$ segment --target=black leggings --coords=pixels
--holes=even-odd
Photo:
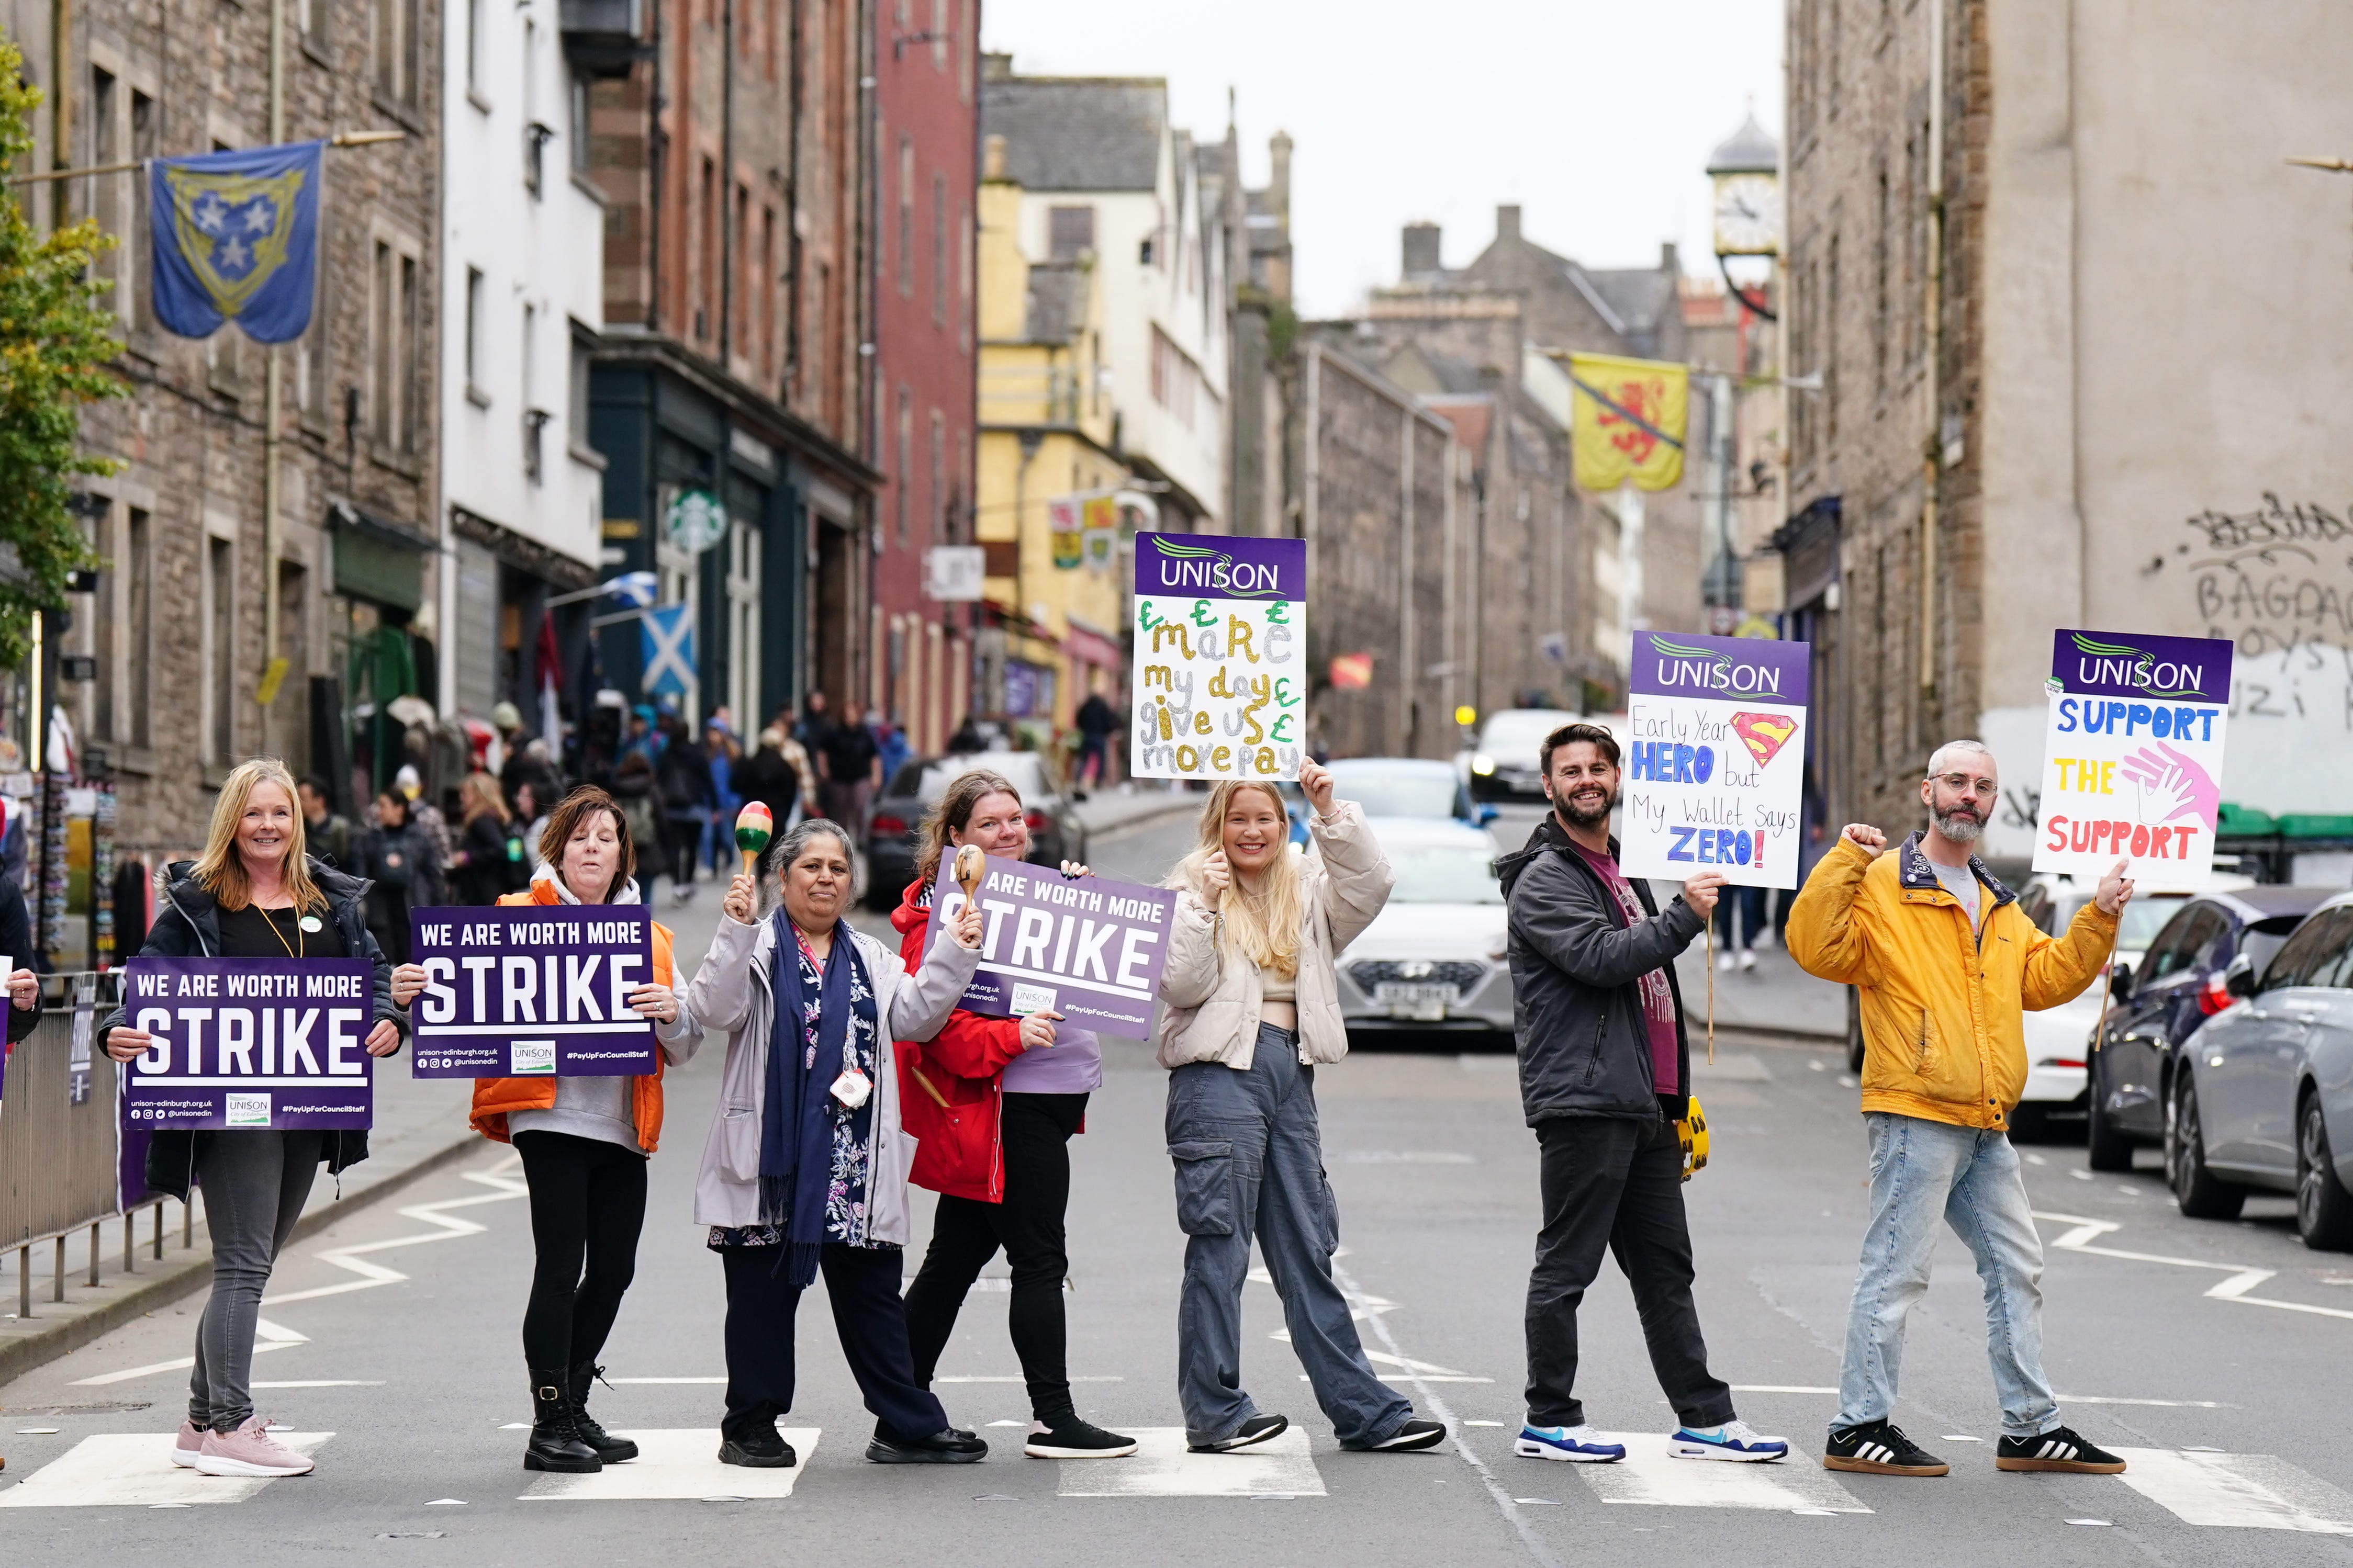
[[[1063,1286],[1068,1271],[1064,1225],[1071,1180],[1067,1140],[1077,1132],[1089,1098],[1086,1094],[1002,1094],[1001,1143],[1005,1167],[1003,1201],[996,1205],[946,1194],[939,1198],[928,1253],[904,1300],[916,1382],[928,1388],[966,1294],[985,1266],[1002,1246],[1010,1268],[1009,1329],[1036,1418],[1051,1423],[1074,1410],[1068,1373]]]
[[[538,1370],[575,1367],[594,1361],[601,1351],[631,1279],[647,1203],[647,1157],[618,1144],[543,1129],[514,1135],[528,1183],[537,1265],[522,1331],[528,1368]]]

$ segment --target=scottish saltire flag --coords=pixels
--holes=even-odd
[[[311,142],[153,161],[149,165],[153,255],[153,304],[157,319],[170,332],[191,338],[206,338],[233,319],[256,342],[289,342],[304,331],[311,317],[317,268],[319,207],[324,142]]]

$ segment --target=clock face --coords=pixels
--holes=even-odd
[[[1715,199],[1715,249],[1719,255],[1769,255],[1778,253],[1782,224],[1781,198],[1777,177],[1771,174],[1747,173],[1717,176]]]

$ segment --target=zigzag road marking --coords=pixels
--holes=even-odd
[[[361,1278],[308,1289],[264,1296],[262,1306],[273,1307],[406,1282],[411,1277],[390,1267],[369,1260],[369,1256],[406,1247],[481,1234],[489,1227],[449,1212],[529,1196],[527,1183],[510,1173],[520,1169],[520,1156],[512,1153],[486,1171],[463,1173],[463,1179],[493,1189],[488,1194],[405,1206],[396,1211],[400,1215],[437,1226],[434,1230],[373,1242],[323,1249],[311,1256]],[[192,1355],[77,1380],[72,1386],[102,1385],[193,1366]],[[265,1319],[258,1322],[257,1355],[309,1342],[307,1336]]]
[[[2033,1211],[2033,1218],[2067,1224],[2073,1227],[2053,1240],[2053,1247],[2084,1254],[2224,1273],[2230,1276],[2203,1292],[2206,1297],[2219,1300],[2353,1321],[2353,1310],[2337,1309],[2301,1302],[2249,1295],[2250,1291],[2277,1273],[2273,1269],[2103,1247],[2092,1244],[2099,1237],[2122,1229],[2119,1222],[2046,1211]]]

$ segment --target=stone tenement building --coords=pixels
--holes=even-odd
[[[2289,155],[2345,155],[2341,82],[2348,54],[2337,7],[2300,0],[2244,13],[2174,0],[1924,0],[1900,6],[1793,0],[1788,8],[1788,366],[1822,389],[1790,393],[1790,520],[1779,531],[1794,634],[1815,643],[1816,759],[1829,823],[1862,818],[1902,831],[1917,822],[1916,783],[1927,752],[1945,737],[1982,733],[2007,765],[1987,849],[2008,858],[2031,854],[2052,630],[2066,627],[2233,638],[2238,696],[2223,800],[2272,812],[2341,812],[2341,777],[2353,752],[2353,567],[2344,453],[2353,440],[2353,397],[2341,346],[2353,332],[2341,178],[2289,166]]]
[[[95,596],[76,596],[65,650],[94,657],[95,679],[62,690],[88,752],[103,751],[120,780],[119,845],[147,860],[201,844],[219,779],[237,759],[269,752],[301,771],[342,772],[346,673],[360,667],[386,681],[380,697],[431,691],[438,629],[430,614],[435,501],[439,0],[288,5],[284,134],[290,142],[361,130],[397,130],[404,141],[327,153],[316,309],[307,333],[278,350],[285,377],[280,545],[274,561],[264,549],[263,352],[232,325],[198,342],[162,331],[151,310],[146,192],[136,174],[99,175],[30,188],[41,218],[94,216],[123,243],[103,261],[123,323],[120,371],[133,395],[91,408],[82,423],[86,446],[125,461],[121,474],[92,481],[91,542],[105,563]],[[64,163],[85,166],[268,142],[268,6],[160,0],[150,5],[71,7],[68,33],[28,41],[28,68],[63,118]],[[266,660],[264,601],[275,595],[287,674],[266,711],[256,700]]]

